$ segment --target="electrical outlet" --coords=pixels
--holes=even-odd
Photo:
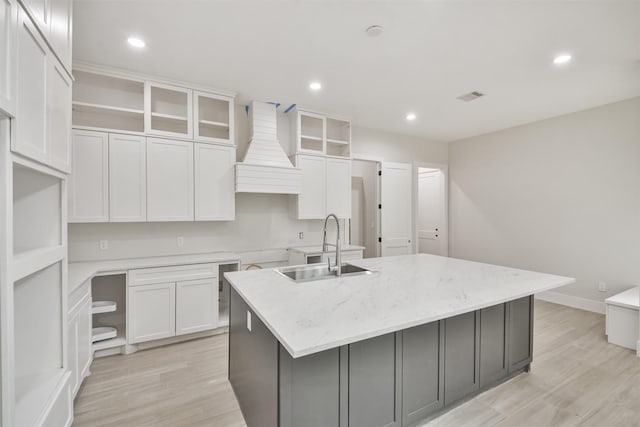
[[[108,250],[108,240],[100,240],[99,243],[100,250]]]
[[[247,311],[247,327],[248,331],[251,331],[252,329],[252,325],[251,323],[252,319],[251,312],[249,311]]]
[[[176,240],[177,246],[178,248],[182,248],[184,245],[184,238],[183,236],[179,236],[178,238],[177,236],[177,242]]]
[[[299,240],[303,240],[304,238],[304,232],[299,232],[298,235]]]
[[[606,292],[607,288],[607,286],[606,282],[605,282],[601,280],[601,281],[598,282],[598,291],[601,292]]]

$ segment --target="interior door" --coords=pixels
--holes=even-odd
[[[411,173],[412,169],[411,164],[383,162],[381,167],[382,171],[380,192],[381,206],[381,256],[405,255],[411,253],[412,207],[412,182]]]
[[[418,252],[439,255],[447,255],[443,253],[442,234],[444,208],[443,179],[442,172],[439,170],[420,172],[418,178]]]

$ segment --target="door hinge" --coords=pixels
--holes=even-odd
[[[378,209],[381,209],[381,206],[383,205],[379,204],[378,205]]]
[[[380,236],[378,239],[379,244],[380,243],[382,243],[382,239]]]
[[[378,171],[378,176],[382,176],[382,171]]]

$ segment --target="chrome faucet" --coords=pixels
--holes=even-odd
[[[331,213],[325,218],[323,238],[323,244],[322,249],[323,253],[328,252],[328,246],[335,246],[336,253],[335,266],[336,276],[341,277],[341,254],[340,231],[340,226],[338,218],[335,214]],[[327,243],[327,223],[330,217],[334,218],[336,222],[337,232],[336,241],[336,245],[331,245]],[[331,270],[331,266],[330,259],[328,259],[328,269]]]

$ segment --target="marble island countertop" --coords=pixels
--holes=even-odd
[[[225,273],[226,277],[237,292],[293,357],[300,357],[354,342],[461,314],[573,283],[575,279],[571,278],[449,258],[423,254],[358,260],[349,263],[373,270],[372,274],[296,283],[272,269]]]

